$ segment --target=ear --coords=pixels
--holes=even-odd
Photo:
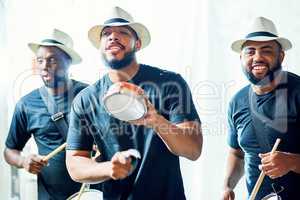
[[[279,53],[279,55],[280,65],[283,61],[285,56],[285,52],[281,50]]]
[[[135,45],[136,51],[140,50],[141,48],[141,40],[139,39],[135,41]]]

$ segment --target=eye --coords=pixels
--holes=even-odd
[[[251,49],[246,49],[244,52],[245,55],[250,56],[255,54],[255,50]]]
[[[120,33],[124,35],[130,35],[130,33],[126,30],[121,30]]]
[[[102,30],[101,36],[109,36],[110,35],[110,31],[106,30],[104,30],[103,32]]]
[[[44,60],[45,59],[39,58],[36,59],[37,64],[42,64]]]
[[[57,64],[57,59],[55,58],[50,58],[49,61],[50,64]]]
[[[263,50],[262,53],[262,54],[266,55],[273,54],[273,51],[270,49],[265,49],[267,50]]]

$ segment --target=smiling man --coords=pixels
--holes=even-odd
[[[82,62],[80,57],[73,49],[73,42],[70,36],[60,30],[54,29],[49,36],[46,36],[42,41],[34,43],[29,43],[29,47],[36,55],[36,67],[44,83],[43,87],[34,90],[20,99],[16,105],[10,128],[6,142],[6,148],[4,152],[5,160],[10,164],[19,168],[23,168],[30,173],[38,175],[38,200],[64,200],[79,190],[80,184],[73,181],[68,174],[65,163],[65,152],[61,152],[56,155],[47,162],[43,160],[43,156],[48,154],[65,142],[67,131],[67,125],[64,131],[58,124],[67,124],[71,102],[77,93],[88,85],[68,78],[68,72],[70,65]],[[24,146],[32,135],[37,143],[38,150],[38,154],[29,154],[27,157],[21,154]],[[54,119],[52,114],[58,113],[62,114],[58,118]],[[57,113],[51,112],[56,111]]]
[[[272,21],[263,17],[257,17],[254,22],[249,33],[244,39],[233,42],[232,49],[239,54],[243,71],[250,84],[242,89],[235,95],[230,103],[228,112],[229,142],[230,149],[228,158],[223,197],[224,200],[231,200],[235,199],[234,188],[243,174],[245,174],[248,193],[248,198],[252,191],[262,169],[266,176],[257,194],[255,199],[260,200],[264,197],[268,199],[272,197],[277,199],[279,195],[284,200],[291,200],[298,199],[300,195],[299,184],[300,186],[300,133],[300,77],[292,73],[282,70],[282,64],[285,55],[285,51],[291,48],[292,44],[288,39],[278,36],[276,28]],[[281,143],[274,154],[269,154],[277,138],[281,138]],[[241,197],[245,199],[246,195]]]
[[[179,74],[142,64],[138,64],[135,55],[139,51],[148,45],[150,41],[150,34],[144,25],[134,22],[130,14],[119,7],[115,7],[103,25],[94,26],[89,32],[89,38],[94,46],[99,49],[104,62],[109,68],[108,74],[93,85],[84,90],[74,101],[72,108],[68,137],[67,156],[67,165],[71,176],[74,180],[82,182],[102,182],[103,199],[160,200],[184,200],[185,197],[179,162],[179,155],[191,160],[195,160],[200,156],[202,147],[202,137],[199,118],[193,103],[189,87]],[[140,119],[128,122],[117,119],[110,115],[104,108],[103,98],[111,85],[121,81],[129,82],[139,86],[145,92],[146,98],[147,113]],[[98,163],[88,157],[94,140],[101,152],[102,162]],[[141,160],[136,160],[127,157],[129,149],[137,149],[141,155]]]

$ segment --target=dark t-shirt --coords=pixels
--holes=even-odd
[[[281,138],[282,140],[277,150],[287,152],[300,154],[300,77],[294,74],[287,72],[283,72],[283,80],[274,91],[264,95],[256,95],[252,90],[250,86],[247,86],[238,92],[231,101],[228,114],[229,128],[229,144],[232,148],[241,149],[245,154],[244,160],[245,162],[245,171],[248,193],[250,194],[255,184],[260,173],[258,166],[261,162],[258,154],[264,151],[264,147],[261,147],[254,131],[257,131],[257,134],[264,134],[265,142],[270,152],[277,138]],[[266,176],[261,186],[256,199],[260,199],[273,191],[272,183],[276,191],[280,191],[283,186],[284,190],[278,194],[285,200],[292,200],[297,199],[300,195],[300,175],[290,171],[288,174],[280,178],[273,180]]]
[[[20,99],[20,100],[16,105],[6,142],[6,148],[15,149],[21,151],[31,136],[33,135],[38,148],[38,153],[41,155],[46,155],[65,142],[51,118],[47,108],[44,103],[41,97],[38,89],[36,89]],[[64,200],[80,189],[80,184],[72,181],[67,171],[65,163],[65,151],[62,151],[49,160],[49,166],[44,167],[38,175],[38,199],[43,200]],[[59,96],[54,96],[55,101],[59,110],[63,112],[67,122],[68,122],[71,103],[73,99],[81,90],[87,86],[86,84],[72,80],[72,92],[67,92]]]
[[[102,99],[109,87],[113,84],[106,74],[102,79],[84,90],[76,97],[73,103],[70,119],[70,125],[67,142],[68,144],[67,148],[71,150],[91,150],[94,139],[101,152],[103,161],[109,161],[117,151],[122,151],[132,148],[138,149],[141,154],[142,159],[138,161],[136,170],[129,176],[122,180],[109,180],[102,183],[102,190],[104,194],[104,199],[109,200],[121,199],[136,200],[184,200],[185,198],[179,162],[179,157],[171,153],[166,146],[153,129],[142,126],[136,126],[112,117],[104,109]],[[188,86],[180,75],[153,67],[145,65],[140,65],[140,69],[130,82],[135,84],[143,88],[146,94],[159,113],[169,120],[173,123],[177,123],[194,120],[200,121],[192,100],[191,93]]]

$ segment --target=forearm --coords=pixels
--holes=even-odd
[[[163,117],[161,116],[156,119],[159,120],[155,123],[159,125],[154,127],[155,132],[156,132],[166,145],[170,151],[176,155],[185,157],[191,160],[196,160],[200,156],[202,148],[203,138],[201,133],[201,129],[199,123],[197,122],[185,123],[190,125],[188,126],[179,126],[171,123]]]
[[[244,173],[244,160],[242,156],[239,156],[231,152],[229,154],[227,161],[227,166],[225,178],[224,183],[224,189],[228,189],[233,190],[237,184],[239,180],[240,180]]]
[[[109,168],[110,162],[103,162],[99,163],[90,158],[87,157],[70,155],[71,154],[67,152],[66,162],[68,170],[72,179],[78,182],[93,183],[97,183],[102,182],[109,179],[110,178],[109,173]]]
[[[297,154],[289,153],[290,155],[291,171],[295,172],[296,173],[300,174],[300,154]]]
[[[25,158],[22,156],[20,151],[13,149],[5,148],[4,152],[4,156],[5,160],[8,164],[12,165],[18,168],[23,168],[23,163]]]

